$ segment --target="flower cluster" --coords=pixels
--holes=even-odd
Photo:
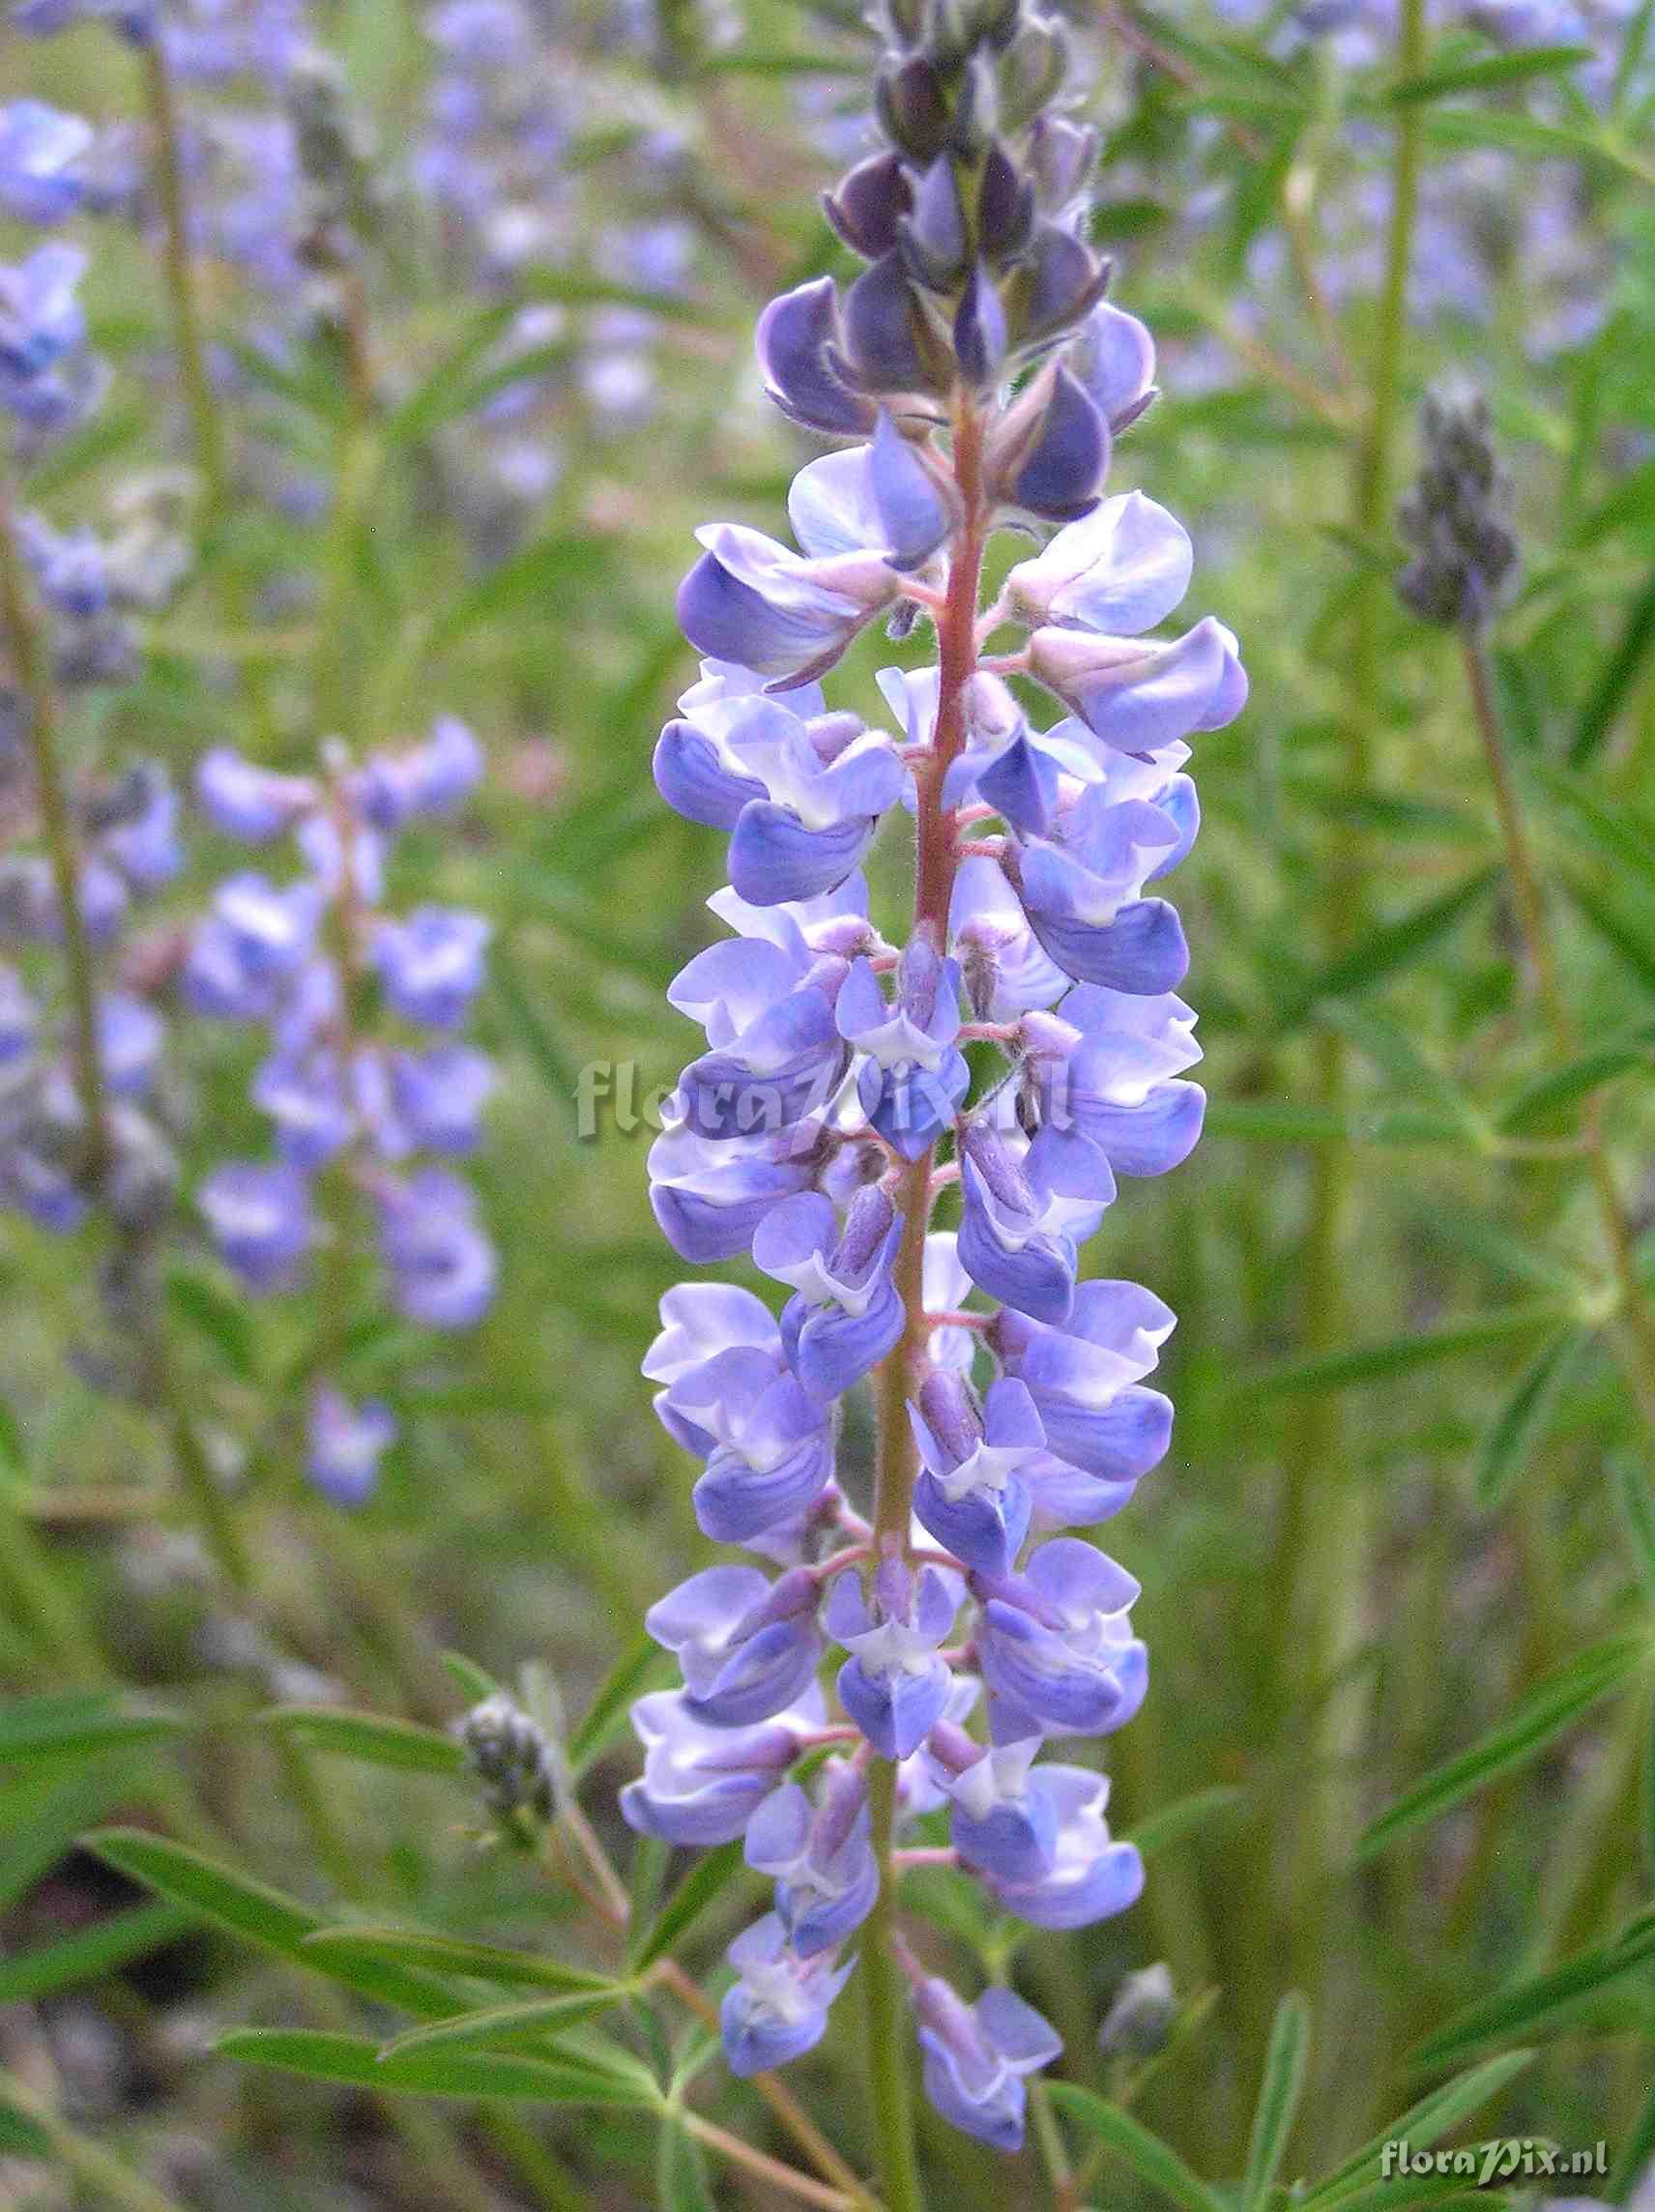
[[[787,1294],[779,1314],[750,1290],[695,1283],[670,1291],[646,1365],[667,1431],[704,1465],[693,1498],[702,1531],[776,1563],[707,1568],[657,1604],[647,1625],[681,1663],[683,1686],[637,1704],[646,1766],[622,1802],[635,1828],[690,1847],[744,1837],[748,1862],[776,1879],[774,1910],[738,1940],[722,2020],[731,2065],[745,2073],[809,2050],[849,1969],[841,1950],[911,1854],[957,1863],[1003,1907],[1040,1928],[1076,1928],[1123,1909],[1143,1884],[1137,1850],[1110,1836],[1105,1777],[1040,1750],[1121,1727],[1146,1695],[1147,1653],[1130,1627],[1136,1582],[1087,1539],[1058,1532],[1112,1516],[1168,1448],[1172,1407],[1147,1382],[1174,1316],[1133,1283],[1079,1279],[1079,1254],[1126,1177],[1159,1175],[1188,1154],[1202,1125],[1180,922],[1156,887],[1187,853],[1198,825],[1187,741],[1234,717],[1247,689],[1233,636],[1213,619],[1160,636],[1191,579],[1191,543],[1176,520],[1140,492],[1102,497],[1114,441],[1152,399],[1153,345],[1142,324],[1111,304],[1084,222],[1094,135],[1051,106],[1064,73],[1060,27],[1018,0],[938,13],[891,0],[876,104],[888,145],[856,166],[828,203],[836,231],[869,265],[845,291],[824,277],[775,300],[760,321],[757,351],[771,397],[795,422],[852,443],[802,468],[788,499],[797,550],[736,523],[711,526],[679,598],[683,628],[708,659],[655,750],[656,783],[681,814],[728,833],[730,885],[710,902],[732,935],[689,962],[669,994],[708,1040],[682,1077],[650,1163],[656,1218],[678,1252],[696,1263],[745,1255]],[[1025,2076],[1057,2054],[1057,2036],[1008,1989],[965,2003],[904,1950],[930,2099],[953,2123],[1005,2149],[1022,2139]],[[880,677],[894,735],[828,705],[819,682],[878,617],[900,637],[931,622],[938,664]],[[917,822],[915,925],[902,947],[875,929],[859,869],[884,814],[906,807]],[[837,1480],[842,1398],[877,1369],[882,1428],[874,1499],[864,1514]],[[1002,526],[1046,538],[980,609],[983,544]],[[1040,730],[1023,703],[1031,684],[1065,712]],[[1002,1062],[973,1096],[973,1060]],[[818,1677],[831,1649],[836,1716]]]
[[[458,1036],[483,975],[488,923],[476,914],[422,904],[404,916],[381,910],[387,846],[409,820],[452,812],[476,783],[483,765],[476,737],[459,721],[442,717],[420,745],[353,764],[330,744],[318,776],[278,775],[220,747],[201,761],[197,797],[215,826],[255,845],[291,832],[304,871],[284,883],[248,869],[226,878],[193,934],[180,979],[185,1001],[196,1013],[264,1027],[272,1047],[252,1080],[250,1097],[275,1126],[276,1159],[220,1164],[202,1183],[196,1200],[222,1258],[250,1292],[293,1288],[319,1239],[317,1184],[369,1205],[393,1306],[410,1321],[438,1330],[475,1326],[493,1299],[496,1262],[468,1183],[445,1162],[474,1150],[493,1075],[489,1062]],[[349,1503],[366,1496],[394,1425],[382,1404],[355,1407],[325,1382],[310,1403],[310,1473],[328,1493]]]

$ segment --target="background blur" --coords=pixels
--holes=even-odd
[[[1164,1182],[1133,1182],[1091,1248],[1093,1270],[1151,1283],[1179,1315],[1167,1382],[1179,1410],[1175,1448],[1110,1536],[1144,1586],[1152,1690],[1143,1716],[1109,1744],[1116,1826],[1151,1860],[1144,1904],[1078,1937],[1030,1935],[1018,1957],[1028,1991],[1063,2028],[1070,2077],[1117,2093],[1205,2175],[1238,2172],[1271,2012],[1290,1987],[1314,2010],[1311,2089],[1286,2172],[1323,2172],[1438,2077],[1413,2056],[1422,2038],[1519,1979],[1603,1945],[1651,1900],[1648,1470],[1607,1342],[1611,1274],[1578,1136],[1600,1121],[1636,1229],[1655,1213],[1655,78],[1648,0],[1434,6],[1425,73],[1401,70],[1385,0],[1073,10],[1106,137],[1100,231],[1118,254],[1113,298],[1149,322],[1164,396],[1118,450],[1113,485],[1163,501],[1198,545],[1192,619],[1215,611],[1240,633],[1253,699],[1235,726],[1197,742],[1205,831],[1178,884],[1192,949],[1209,1134]],[[578,1133],[582,1070],[612,1069],[642,1110],[689,1056],[664,989],[715,926],[718,838],[657,798],[648,761],[658,727],[693,673],[671,600],[695,524],[713,516],[777,529],[806,451],[761,399],[750,330],[768,297],[835,264],[815,193],[857,144],[864,47],[851,8],[619,0],[613,9],[523,1],[528,43],[496,51],[453,5],[197,0],[178,19],[202,40],[258,33],[182,85],[211,333],[244,494],[211,561],[142,624],[131,681],[76,697],[73,731],[86,757],[193,760],[226,741],[303,766],[322,734],[363,745],[420,735],[435,711],[468,720],[490,776],[459,828],[412,833],[395,860],[398,900],[475,907],[496,931],[479,1035],[502,1074],[474,1173],[503,1259],[493,1313],[471,1336],[440,1340],[358,1315],[346,1378],[401,1422],[375,1496],[343,1513],[305,1484],[294,1376],[313,1315],[294,1300],[248,1305],[189,1229],[168,1264],[167,1313],[192,1400],[258,1563],[256,1605],[222,1585],[176,1490],[164,1436],[113,1390],[94,1280],[99,1237],[54,1238],[9,1218],[0,1246],[0,1669],[36,1698],[75,1686],[139,1694],[194,1724],[165,1750],[113,1732],[32,1760],[1,1740],[0,2059],[179,2205],[245,2212],[458,2202],[368,2093],[295,2082],[211,2055],[214,2037],[301,2019],[309,2000],[291,1966],[198,1927],[131,1964],[17,1970],[139,1895],[73,1840],[102,1819],[164,1820],[168,1791],[205,1807],[241,1865],[310,1901],[582,1956],[577,1902],[481,1848],[464,1787],[325,1756],[311,1769],[343,1861],[325,1868],[263,1706],[335,1702],[444,1725],[462,1708],[446,1647],[508,1679],[534,1660],[553,1672],[570,1713],[635,1640],[641,1606],[694,1564],[688,1465],[657,1430],[636,1368],[680,1271],[646,1200],[647,1123]],[[1413,406],[1452,367],[1486,389],[1516,485],[1524,571],[1492,639],[1499,707],[1587,1064],[1558,1057],[1517,955],[1493,803],[1453,635],[1425,628],[1395,600],[1391,511],[1414,461]],[[104,412],[31,480],[30,498],[105,528],[136,480],[184,452],[162,294],[146,241],[136,63],[95,25],[48,42],[0,32],[7,95],[30,90],[100,125],[118,205],[79,232],[91,253],[95,342],[114,363]],[[358,333],[375,384],[365,424],[301,274],[279,266],[292,157],[280,40],[317,40],[339,58],[375,151]],[[1611,2165],[1651,2134],[1655,1979],[1625,1972],[1519,2038],[1538,2052],[1479,2119],[1481,2132],[1609,2141]],[[233,1028],[180,1021],[168,1100],[189,1182],[263,1132],[246,1098],[256,1043]],[[694,2203],[657,2180],[653,2127],[625,2114],[535,2118],[571,2181],[571,2203]],[[1362,1854],[1364,1827],[1540,1692],[1546,1724],[1439,1817]],[[1098,2052],[1095,2028],[1128,1971],[1166,1961],[1182,2012],[1148,2066]],[[856,2005],[797,2082],[854,2161],[863,2154]],[[1037,2171],[926,2136],[940,2203],[1039,2202]],[[165,939],[237,859],[198,820],[189,868],[144,924],[165,997]],[[1387,243],[1400,131],[1419,160],[1417,219],[1384,383]],[[70,2163],[17,2156],[0,2201],[123,2202]],[[686,1956],[710,1973],[749,1902],[740,1882],[695,1930]],[[725,2122],[767,2141],[767,2118],[714,2069],[701,2090]],[[837,682],[876,720],[872,671],[903,657],[865,637]],[[585,1798],[625,1864],[613,1744]],[[529,2203],[485,2140],[476,2205]],[[704,2202],[767,2201],[722,2168]],[[874,880],[893,913],[905,856],[886,849]],[[1098,2200],[1156,2200],[1119,2166]]]

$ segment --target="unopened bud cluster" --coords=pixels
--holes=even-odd
[[[1419,475],[1398,506],[1398,528],[1414,552],[1396,586],[1403,599],[1423,620],[1448,626],[1477,626],[1494,611],[1518,572],[1519,545],[1509,524],[1512,485],[1495,453],[1487,400],[1474,387],[1457,382],[1434,387],[1422,401],[1419,417],[1422,454]]]

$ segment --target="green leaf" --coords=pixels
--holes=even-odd
[[[269,1708],[258,1717],[312,1750],[387,1767],[453,1777],[464,1773],[464,1753],[458,1741],[444,1732],[413,1722],[324,1705],[285,1704]]]
[[[521,612],[525,606],[543,606],[591,593],[609,571],[613,557],[611,549],[593,533],[571,533],[543,536],[502,562],[468,588],[456,594],[431,628],[430,651],[439,652],[488,621]]]
[[[1388,922],[1380,924],[1321,971],[1288,992],[1281,1019],[1284,1029],[1305,1021],[1321,1001],[1362,994],[1413,965],[1443,941],[1472,910],[1489,895],[1503,877],[1503,866],[1492,863]]]
[[[1655,647],[1655,571],[1651,572],[1629,609],[1621,633],[1604,665],[1599,681],[1582,708],[1568,752],[1569,765],[1578,768],[1595,756],[1611,732],[1637,681],[1646,657]]]
[[[1541,1348],[1521,1373],[1478,1442],[1474,1464],[1474,1490],[1479,1504],[1486,1510],[1497,1509],[1525,1467],[1544,1430],[1559,1390],[1592,1335],[1584,1329],[1564,1330]]]
[[[1569,1311],[1553,1299],[1531,1301],[1444,1324],[1437,1328],[1261,1370],[1237,1383],[1237,1392],[1248,1397],[1310,1394],[1372,1382],[1457,1357],[1495,1343],[1570,1319]]]
[[[441,1655],[443,1664],[468,1706],[482,1703],[499,1694],[500,1686],[480,1666],[458,1652],[447,1651]]]
[[[1132,2168],[1142,2181],[1185,2208],[1185,2212],[1227,2212],[1223,2198],[1192,2170],[1174,2150],[1121,2109],[1089,2090],[1067,2081],[1048,2082],[1047,2093],[1061,2111]]]
[[[1592,57],[1593,48],[1579,44],[1534,45],[1459,66],[1449,67],[1397,83],[1384,96],[1389,103],[1403,107],[1433,101],[1453,93],[1504,88],[1534,77],[1560,73]]]
[[[1348,1118],[1334,1109],[1308,1102],[1302,1104],[1285,1100],[1215,1099],[1209,1103],[1205,1122],[1205,1134],[1270,1144],[1347,1143],[1351,1133]]]
[[[578,1780],[623,1729],[631,1703],[656,1680],[671,1671],[668,1656],[653,1639],[642,1633],[623,1653],[595,1693],[580,1723],[571,1732],[566,1749],[571,1775]]]
[[[1457,1083],[1426,1058],[1403,1027],[1379,1010],[1347,1004],[1331,1004],[1321,1009],[1321,1018],[1354,1043],[1361,1052],[1402,1088],[1427,1100],[1474,1135],[1480,1131],[1479,1117]]]
[[[604,308],[620,306],[641,310],[660,319],[715,328],[722,318],[705,304],[665,292],[624,285],[573,270],[539,265],[523,268],[518,275],[518,288],[524,297],[568,305]]]
[[[1655,1914],[1644,1914],[1631,1924],[1614,1942],[1579,1955],[1548,1972],[1525,1979],[1471,2006],[1418,2047],[1412,2057],[1421,2065],[1436,2064],[1471,2049],[1555,2019],[1628,1975],[1655,1963]]]
[[[641,2080],[576,2062],[503,2053],[418,2053],[381,2060],[379,2047],[369,2039],[339,2033],[280,2030],[240,2030],[221,2037],[215,2048],[224,2056],[346,2085],[427,2095],[652,2110],[658,2100],[646,2093]]]
[[[1655,2155],[1655,2084],[1652,2084],[1629,2134],[1625,2139],[1607,2186],[1606,2196],[1608,2203],[1619,2205],[1629,2201],[1637,2182]]]
[[[655,1962],[670,1953],[714,1898],[743,1870],[742,1845],[738,1839],[708,1853],[698,1861],[632,1948],[629,1965],[634,1975],[642,1975]]]
[[[1641,1040],[1602,1046],[1528,1084],[1499,1110],[1495,1125],[1500,1132],[1511,1135],[1528,1134],[1552,1121],[1565,1108],[1634,1069],[1655,1067],[1655,1040]]]
[[[1218,1785],[1188,1794],[1142,1819],[1130,1829],[1127,1840],[1133,1842],[1147,1860],[1193,1832],[1233,1811],[1245,1798],[1245,1790],[1234,1785]]]
[[[86,1847],[119,1870],[205,1919],[256,1945],[312,1970],[324,1972],[373,1998],[427,2018],[451,2016],[460,2002],[433,1977],[371,1959],[333,1959],[306,1952],[306,1939],[324,1926],[321,1916],[269,1886],[225,1868],[189,1848],[141,1830],[117,1827],[94,1831],[82,1839]]]
[[[0,1761],[31,1765],[47,1761],[87,1761],[123,1749],[178,1740],[195,1726],[187,1716],[120,1707],[106,1694],[52,1694],[14,1702],[0,1712]]]
[[[492,994],[500,1005],[506,1027],[513,1033],[549,1092],[565,1106],[574,1099],[577,1080],[575,1070],[564,1055],[547,1024],[541,1019],[509,945],[502,940],[490,948],[489,972]]]
[[[663,2122],[658,2140],[655,2176],[655,2201],[659,2212],[716,2212],[716,2204],[700,2146],[677,2119],[669,2115]]]
[[[258,1351],[258,1332],[247,1308],[203,1278],[175,1266],[166,1271],[164,1287],[168,1306],[183,1324],[216,1349],[225,1367],[242,1382],[257,1382],[261,1372]]]
[[[1303,2212],[1330,2212],[1381,2175],[1385,2147],[1400,2139],[1425,2149],[1501,2092],[1516,2076],[1533,2061],[1533,2052],[1521,2050],[1493,2056],[1427,2095],[1316,2186],[1304,2202]]]
[[[347,1963],[402,1965],[509,1986],[542,1987],[568,1992],[598,1992],[622,1987],[610,1977],[550,1958],[494,1947],[432,1932],[373,1926],[340,1926],[320,1929],[304,1939],[305,1956]]]
[[[1267,2049],[1262,2083],[1252,2124],[1242,2199],[1243,2212],[1263,2212],[1278,2175],[1302,2095],[1309,2045],[1310,2014],[1304,1997],[1296,1992],[1286,1994],[1277,2007]]]
[[[114,1914],[76,1934],[0,1962],[0,2005],[29,2001],[104,1979],[175,1938],[194,1922],[189,1910],[162,1900]]]
[[[613,2007],[630,1993],[630,1984],[617,1984],[608,1988],[492,2006],[407,2030],[383,2048],[387,2060],[415,2050],[483,2048],[500,2043],[511,2043],[556,2033]]]
[[[1655,956],[1648,928],[1629,919],[1603,892],[1570,871],[1564,871],[1561,878],[1565,890],[1584,920],[1634,975],[1638,976],[1647,990],[1655,991]]]
[[[1523,1765],[1546,1748],[1650,1659],[1650,1642],[1645,1635],[1628,1635],[1607,1641],[1582,1653],[1527,1696],[1502,1724],[1463,1754],[1432,1771],[1389,1807],[1358,1839],[1355,1854],[1359,1862],[1373,1857],[1402,1836],[1434,1819],[1499,1775]]]
[[[1613,1454],[1611,1463],[1617,1498],[1632,1553],[1634,1566],[1650,1603],[1655,1606],[1655,1497],[1641,1457],[1630,1451]]]
[[[1655,892],[1655,821],[1618,798],[1612,805],[1605,801],[1583,778],[1536,758],[1525,763],[1526,775],[1568,816],[1571,826],[1630,875],[1637,875],[1650,891]]]

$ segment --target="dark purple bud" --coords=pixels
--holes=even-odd
[[[991,263],[1022,253],[1032,235],[1035,202],[1034,186],[1021,175],[998,139],[991,143],[979,183],[977,200],[978,246],[983,257]]]
[[[956,1465],[968,1461],[983,1440],[981,1422],[965,1379],[951,1370],[934,1369],[927,1375],[918,1391],[919,1409],[934,1437]]]
[[[867,1186],[857,1192],[847,1212],[844,1229],[829,1261],[829,1271],[841,1280],[862,1277],[889,1234],[895,1214],[888,1195],[879,1186]]]
[[[784,294],[769,303],[758,321],[755,346],[770,398],[793,420],[832,435],[854,436],[871,429],[877,412],[865,396],[854,392],[834,373],[828,360],[839,349],[840,328],[836,290],[831,278],[824,277]]]
[[[952,161],[944,156],[927,167],[915,198],[912,215],[899,225],[907,262],[918,281],[938,290],[949,290],[957,282],[965,265],[968,243],[964,212]]]
[[[1038,117],[1031,131],[1028,154],[1029,167],[1042,212],[1054,216],[1069,205],[1085,189],[1096,160],[1099,141],[1097,131],[1054,114]]]
[[[984,57],[973,54],[963,73],[955,98],[946,140],[951,150],[962,160],[974,163],[981,159],[999,122],[1000,108],[995,73]]]
[[[1058,367],[1041,428],[1011,487],[1010,504],[1020,509],[1060,523],[1078,519],[1093,508],[1109,463],[1110,446],[1108,429],[1091,399],[1065,366]]]
[[[936,71],[922,57],[915,56],[904,61],[894,72],[882,73],[876,84],[876,103],[881,123],[895,145],[915,161],[928,165],[944,149],[948,137],[951,111]]]
[[[900,252],[884,256],[857,279],[846,295],[843,310],[847,351],[853,374],[863,390],[882,393],[946,389],[928,367],[921,350],[921,333],[908,275]]]
[[[824,207],[832,227],[851,248],[872,262],[894,248],[898,243],[900,219],[915,203],[911,182],[898,153],[886,152],[859,162],[841,182],[836,192],[824,195]]]
[[[987,272],[980,263],[974,267],[964,291],[954,321],[954,343],[956,355],[967,380],[979,391],[988,391],[998,382],[1005,358],[1007,338],[1006,321],[998,291]]]
[[[1080,239],[1053,222],[1040,225],[1029,257],[1016,273],[1012,289],[1011,319],[1014,340],[1019,346],[1051,340],[1076,326],[1101,298],[1109,280],[1109,263],[1099,261]]]

